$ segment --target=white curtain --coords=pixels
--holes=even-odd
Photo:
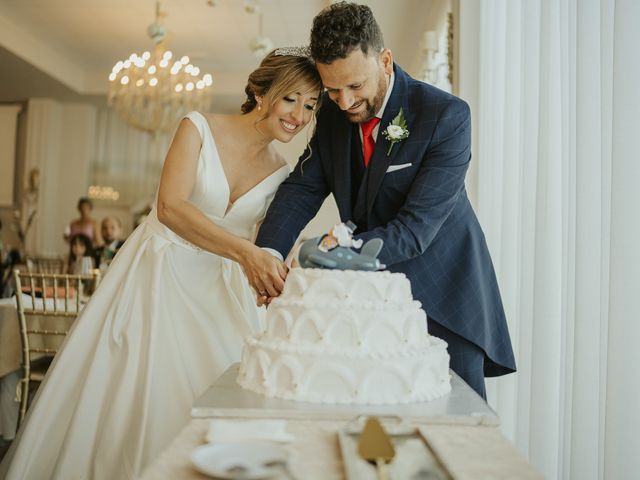
[[[120,193],[119,203],[124,205],[133,206],[151,202],[157,188],[162,167],[167,150],[173,134],[162,134],[154,135],[134,129],[122,121],[113,110],[105,108],[98,110],[96,140],[96,151],[92,164],[91,183],[103,186],[111,186]]]
[[[636,83],[640,75],[640,3],[635,0],[482,0],[478,2],[460,2],[461,28],[461,95],[469,94],[473,113],[475,165],[469,176],[469,188],[488,240],[497,271],[518,364],[518,374],[488,382],[489,400],[501,417],[503,430],[547,478],[640,478],[640,465],[635,458],[640,450],[640,415],[634,400],[640,397],[640,381],[634,367],[640,362],[640,301],[640,256],[636,243],[640,236],[640,211],[635,193],[639,185],[640,94]],[[465,64],[475,54],[478,58]]]
[[[20,205],[24,218],[35,212],[35,219],[26,240],[26,251],[32,254],[49,255],[60,255],[68,252],[68,246],[63,239],[63,233],[70,220],[77,215],[76,205],[79,197],[86,195],[89,168],[87,160],[93,155],[95,135],[95,108],[87,104],[62,103],[52,99],[40,98],[32,98],[28,101],[25,130],[19,142],[24,151],[24,164],[21,170],[24,177],[18,180],[25,186],[30,171],[35,168],[40,172],[39,193],[25,197],[26,202]]]

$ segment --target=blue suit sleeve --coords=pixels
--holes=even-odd
[[[302,230],[317,213],[329,192],[329,187],[327,183],[321,160],[316,132],[312,138],[308,147],[300,158],[292,173],[280,186],[267,212],[256,239],[256,245],[277,250],[283,257],[287,256],[299,234]]]
[[[460,195],[464,194],[464,181],[470,158],[471,126],[469,106],[463,101],[459,100],[450,104],[443,112],[435,129],[432,140],[421,162],[421,166],[410,188],[405,201],[394,220],[383,226],[358,234],[356,238],[366,241],[378,237],[384,241],[384,246],[378,258],[387,266],[414,258],[424,253],[455,206]]]

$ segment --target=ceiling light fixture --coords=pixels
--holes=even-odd
[[[164,41],[167,33],[162,21],[166,14],[160,10],[160,2],[156,2],[156,21],[148,27],[147,32],[155,45],[153,54],[146,50],[141,56],[133,52],[128,58],[115,64],[109,77],[109,85],[108,104],[128,123],[134,127],[152,133],[172,131],[181,117],[192,110],[205,111],[209,109],[211,101],[211,87],[213,80],[210,73],[202,75],[199,68],[190,63],[189,57],[185,55],[179,58],[165,48]]]

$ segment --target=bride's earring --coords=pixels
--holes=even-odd
[[[258,102],[258,111],[262,110],[261,109],[261,102]]]

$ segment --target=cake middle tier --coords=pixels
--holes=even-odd
[[[392,306],[382,303],[366,302],[358,304],[354,303],[347,304],[338,302],[311,302],[303,300],[292,300],[280,298],[274,301],[267,311],[265,331],[259,335],[260,340],[267,342],[279,342],[283,341],[295,344],[325,345],[329,347],[352,348],[362,351],[386,351],[400,347],[422,346],[427,335],[427,326],[426,315],[417,301],[410,301],[401,306]]]

